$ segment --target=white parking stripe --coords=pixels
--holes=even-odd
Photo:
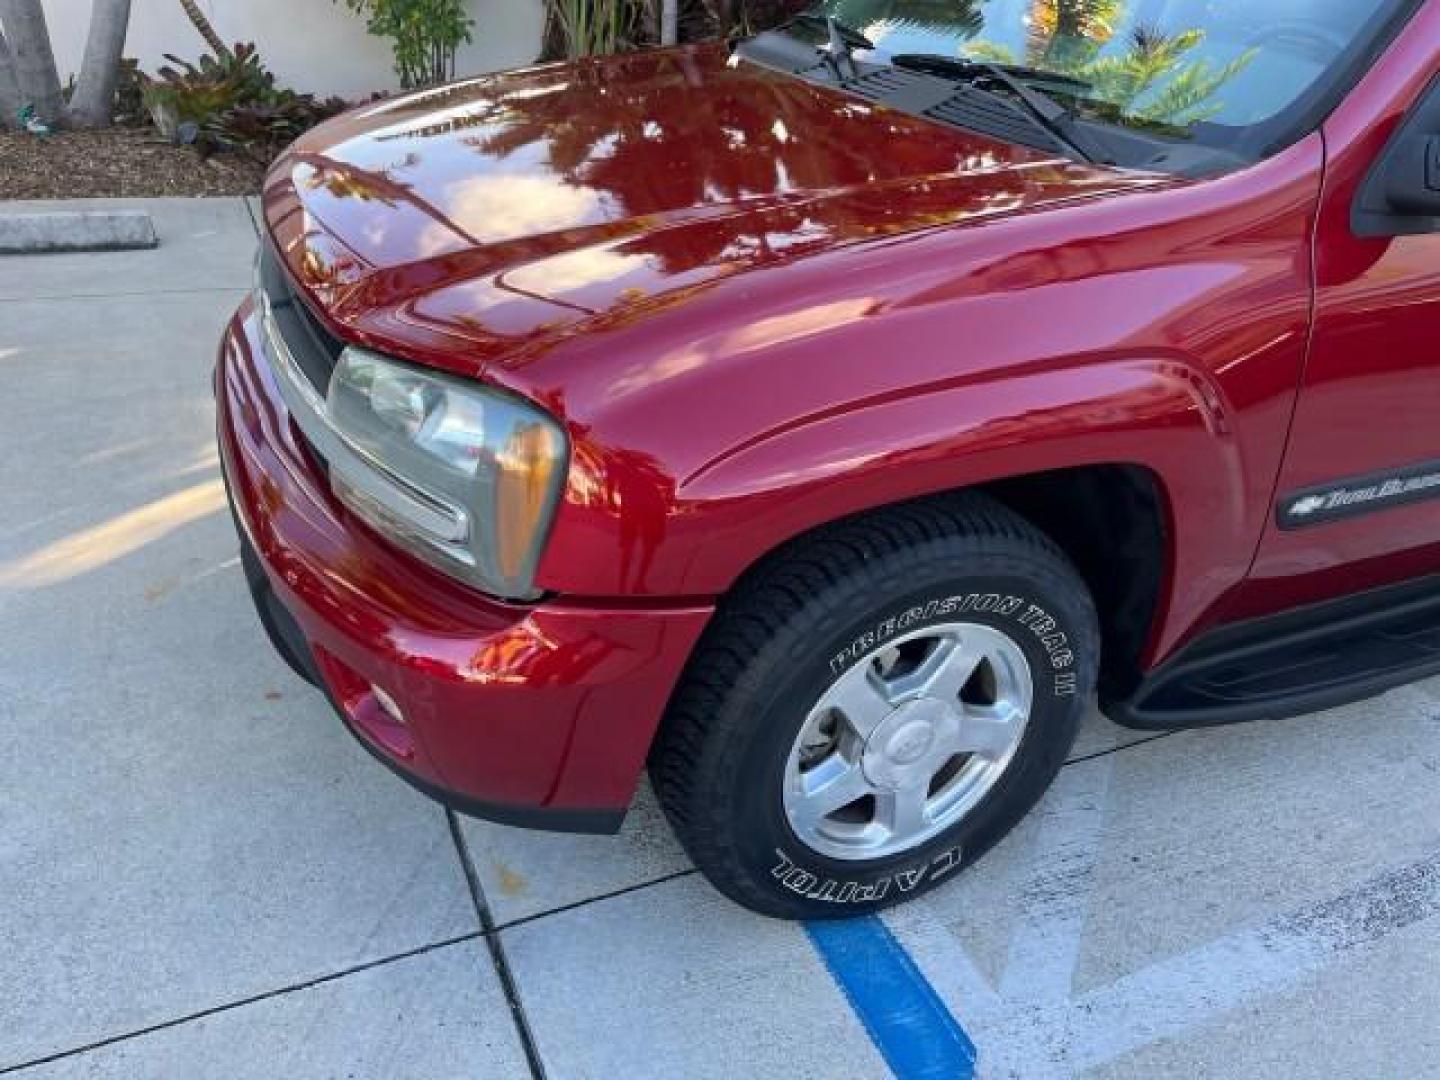
[[[1118,1062],[1155,1044],[1180,1045],[1218,1020],[1277,995],[1293,995],[1319,974],[1369,961],[1403,930],[1434,936],[1440,926],[1440,849],[1435,846],[1431,803],[1416,802],[1410,823],[1392,822],[1391,842],[1411,855],[1400,868],[1358,867],[1349,887],[1322,899],[1302,882],[1277,878],[1271,888],[1289,890],[1299,901],[1287,913],[1267,915],[1096,986],[1076,977],[1082,942],[1093,950],[1097,918],[1117,945],[1124,936],[1094,905],[1115,900],[1113,835],[1136,809],[1117,802],[1121,756],[1066,768],[1035,816],[951,893],[889,916],[898,936],[978,1045],[981,1077],[1063,1077]],[[1285,747],[1304,778],[1333,758],[1332,740],[1342,747],[1361,741],[1376,761],[1405,774],[1429,767],[1416,755],[1416,736],[1435,724],[1433,699],[1406,690],[1390,699],[1391,709],[1405,698],[1416,717],[1364,738],[1349,711],[1284,727],[1210,736],[1210,746],[1224,746],[1234,761],[1213,761],[1228,783],[1241,774],[1233,765],[1254,759],[1259,745]],[[1304,783],[1262,805],[1285,821],[1286,798],[1300,798],[1306,790]],[[1232,822],[1198,819],[1194,843]],[[1393,799],[1377,797],[1350,812],[1394,811]],[[1157,831],[1183,837],[1183,813],[1176,811]],[[1219,795],[1212,791],[1192,805],[1197,813],[1215,812]],[[1136,779],[1165,771],[1158,762],[1150,771],[1131,769],[1124,792],[1129,797]],[[1330,808],[1306,803],[1302,811],[1323,822]],[[1251,787],[1236,783],[1235,798],[1255,799]],[[1193,757],[1198,742],[1171,752]],[[1291,738],[1303,738],[1304,753],[1292,750]],[[1362,864],[1348,846],[1336,853]],[[1194,795],[1176,791],[1187,809]],[[1192,884],[1201,891],[1224,880]],[[1244,913],[1248,897],[1233,906]]]
[[[1105,757],[1084,768],[1063,769],[1041,811],[1041,828],[1032,855],[1034,872],[1020,894],[1021,914],[1001,981],[1000,995],[1007,1003],[1025,1005],[1068,1001],[1096,880],[1096,872],[1112,775],[1114,757]]]
[[[1307,975],[1371,947],[1397,931],[1440,915],[1440,852],[1428,858],[1374,878],[1341,895],[1220,940],[1127,977],[1075,1003],[1086,1012],[1086,1022],[1078,1028],[1073,1061],[1082,1068],[1097,1065],[1156,1039],[1179,1034],[1217,1014],[1296,984]]]

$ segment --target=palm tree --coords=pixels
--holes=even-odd
[[[225,44],[195,0],[179,0],[181,6],[189,20],[205,41],[213,53],[218,57],[224,57],[228,50]]]
[[[842,0],[833,9],[837,18],[852,25],[863,27],[880,23],[892,26],[967,37],[979,32],[985,22],[981,10],[984,0]]]
[[[103,126],[110,122],[115,83],[129,20],[130,0],[95,0],[83,59],[71,107],[65,103],[41,0],[0,0],[0,23],[4,28],[4,36],[0,38],[0,103],[5,103],[5,113],[0,122],[15,124],[18,105],[32,105],[40,119],[50,124],[67,123],[76,126]]]
[[[1125,0],[1032,0],[1024,64],[1073,75],[1091,85],[1090,97],[1123,120],[1184,127],[1209,118],[1221,109],[1215,95],[1254,60],[1254,49],[1217,68],[1202,59],[1190,59],[1190,54],[1205,41],[1205,32],[1199,28],[1169,33],[1157,27],[1138,25],[1131,29],[1123,52],[1101,53],[1114,40],[1125,14]],[[1000,62],[1015,62],[1010,49],[982,40],[967,46],[968,55]]]
[[[1078,38],[1103,42],[1109,40],[1113,35],[1118,19],[1123,12],[1123,0],[1037,0],[1036,9],[1049,9],[1047,17],[1053,26],[1055,35],[1059,37]]]
[[[1027,46],[1027,63],[1034,66],[1055,62],[1059,57],[1099,48],[1111,41],[1124,10],[1123,0],[1033,0]]]
[[[0,23],[4,26],[12,57],[16,82],[22,103],[33,105],[40,118],[48,123],[55,123],[63,118],[65,106],[41,0],[0,0]],[[13,124],[17,118],[12,114],[5,119]]]
[[[17,116],[22,105],[14,58],[2,30],[0,30],[0,127]]]
[[[93,6],[90,26],[79,79],[70,102],[68,120],[73,127],[108,127],[113,117],[116,84],[130,16],[131,0],[112,0],[108,3],[97,3]]]
[[[1096,58],[1076,69],[1076,74],[1090,82],[1099,97],[1120,107],[1128,115],[1153,122],[1184,126],[1208,119],[1222,108],[1215,99],[1219,90],[1252,62],[1256,53],[1252,48],[1229,63],[1214,69],[1204,60],[1188,61],[1185,56],[1204,41],[1204,31],[1195,29],[1169,34],[1143,25],[1133,29],[1128,50],[1117,56]]]

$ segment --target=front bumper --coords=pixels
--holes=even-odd
[[[322,467],[306,447],[284,406],[247,302],[226,330],[216,372],[218,439],[252,597],[275,647],[301,675],[320,686],[362,745],[414,786],[462,812],[519,825],[580,831],[613,832],[623,819],[665,705],[713,608],[692,606],[662,609],[552,602],[523,607],[485,598],[394,548],[353,518],[331,495]]]

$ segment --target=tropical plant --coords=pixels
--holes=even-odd
[[[390,39],[393,48],[395,71],[404,89],[433,86],[454,78],[456,54],[460,46],[471,41],[474,21],[467,13],[463,0],[343,0],[348,8],[367,17],[367,30],[373,35]]]
[[[274,75],[265,68],[254,43],[238,43],[216,55],[203,55],[193,63],[167,53],[169,64],[159,69],[154,76],[142,76],[144,103],[160,132],[175,141],[192,145],[205,157],[218,151],[236,151],[266,163],[283,148],[313,126],[341,112],[348,104],[339,98],[322,100],[278,86]]]
[[[815,0],[546,0],[548,14],[544,53],[547,58],[573,58],[610,53],[650,44],[668,46],[682,42],[751,34],[771,28],[813,4]],[[936,3],[977,3],[981,0],[932,0]]]
[[[300,97],[291,91],[278,88],[274,77],[265,67],[254,43],[238,43],[217,55],[204,55],[192,63],[172,54],[164,54],[170,63],[144,79],[142,98],[156,125],[165,136],[177,141],[196,142],[204,129],[230,110],[243,106],[269,107],[286,105]]]
[[[347,103],[338,97],[320,101],[312,96],[280,91],[272,101],[257,101],[233,106],[208,119],[201,128],[197,143],[203,154],[219,150],[237,151],[263,163],[268,163],[286,146],[317,124],[336,115],[347,107]]]
[[[547,0],[550,21],[562,44],[564,55],[571,59],[587,56],[614,53],[633,43],[644,12],[643,0]]]
[[[50,124],[64,123],[81,128],[110,124],[118,69],[129,22],[130,0],[94,0],[80,72],[71,98],[67,104],[57,70],[41,0],[0,0],[0,103],[5,109],[0,124],[15,125],[19,106],[32,105],[38,118]]]
[[[153,77],[148,78],[142,92],[144,102],[161,132],[170,138],[193,142],[202,126],[227,110],[243,103],[267,100],[274,91],[274,80],[261,62],[255,44],[240,43],[216,56],[204,55],[194,64],[172,54],[164,54],[170,64],[160,68]]]
[[[863,27],[877,22],[897,28],[932,31],[956,35],[967,35],[978,32],[986,20],[981,9],[989,0],[837,0],[830,8],[839,20]]]
[[[1025,64],[1073,75],[1091,85],[1090,98],[1123,121],[1185,127],[1212,117],[1223,107],[1215,95],[1254,60],[1254,49],[1219,67],[1190,56],[1205,41],[1205,32],[1198,28],[1172,33],[1142,24],[1132,28],[1123,52],[1103,52],[1112,43],[1124,13],[1124,0],[1034,0],[1029,17]],[[1002,62],[1016,61],[1009,49],[979,40],[965,47],[970,56]]]
[[[1223,107],[1215,98],[1221,88],[1254,61],[1254,49],[1217,68],[1202,60],[1186,61],[1185,56],[1204,42],[1204,31],[1195,29],[1171,35],[1140,25],[1132,33],[1128,51],[1115,56],[1094,58],[1075,67],[1075,73],[1092,84],[1097,97],[1118,106],[1123,113],[1140,119],[1185,127],[1212,117]]]

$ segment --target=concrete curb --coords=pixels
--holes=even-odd
[[[33,213],[0,213],[0,255],[72,252],[99,252],[156,248],[158,240],[150,214],[139,210],[65,211]]]

